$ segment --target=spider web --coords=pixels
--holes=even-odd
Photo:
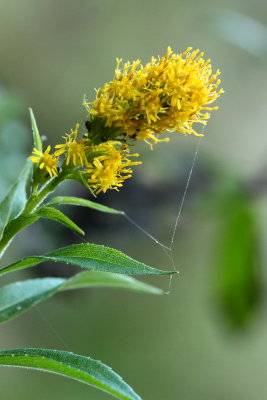
[[[124,217],[133,225],[145,235],[149,238],[160,247],[161,247],[169,259],[173,270],[177,273],[179,272],[176,265],[173,254],[173,246],[175,242],[175,239],[179,223],[181,218],[182,212],[187,195],[191,180],[193,172],[196,162],[200,147],[201,143],[202,137],[199,137],[196,149],[193,158],[191,166],[186,180],[185,187],[182,193],[182,197],[178,201],[178,207],[175,220],[171,232],[171,238],[169,244],[167,245],[161,242],[155,237],[147,231],[126,213],[124,213]],[[171,286],[173,275],[170,275],[169,285],[168,290],[164,293],[169,295],[171,292]],[[204,131],[204,127],[203,125],[202,134]]]
[[[174,272],[179,273],[174,257],[173,252],[173,248],[175,241],[176,234],[178,229],[181,218],[184,205],[186,199],[192,176],[195,166],[201,143],[202,137],[199,137],[195,152],[194,153],[190,169],[186,179],[185,186],[181,198],[178,199],[178,204],[177,211],[173,226],[171,230],[171,235],[170,240],[168,245],[163,243],[146,230],[126,213],[123,214],[124,218],[136,228],[140,231],[164,251],[169,260]],[[35,305],[34,307],[51,331],[55,336],[65,350],[69,351],[70,347],[62,336],[53,325],[40,309],[38,305]],[[168,290],[164,291],[168,296],[171,292],[171,287],[172,283],[173,275],[170,275],[169,280]],[[85,239],[75,232],[74,232],[79,238],[82,242],[87,243]],[[204,131],[204,127],[203,125],[202,134]]]

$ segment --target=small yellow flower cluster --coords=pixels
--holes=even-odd
[[[66,156],[61,166],[62,171],[69,171],[78,170],[82,177],[81,182],[86,178],[87,183],[96,193],[105,192],[109,189],[119,190],[125,180],[133,176],[131,167],[142,163],[138,161],[133,162],[129,157],[135,157],[139,154],[129,154],[129,144],[133,145],[136,140],[144,140],[151,145],[161,141],[168,141],[168,138],[160,139],[159,135],[165,131],[178,131],[185,134],[202,135],[195,131],[193,126],[196,122],[205,125],[210,116],[209,111],[219,108],[207,106],[212,103],[223,93],[222,89],[218,90],[220,72],[213,73],[209,60],[203,60],[203,54],[196,50],[191,52],[192,48],[188,48],[183,54],[174,54],[169,47],[164,57],[156,59],[152,57],[151,62],[144,66],[140,65],[140,59],[132,63],[128,62],[120,69],[121,59],[117,59],[117,66],[114,80],[106,84],[97,91],[96,99],[92,102],[83,102],[90,114],[85,126],[88,132],[82,139],[78,139],[79,123],[69,134],[64,137],[65,143],[56,145],[54,154],[50,154],[51,149],[49,145],[44,153],[37,149],[33,149],[33,154],[30,158],[33,163],[38,163],[41,170],[45,170],[50,178],[57,176],[59,170],[58,165],[60,156]]]
[[[121,143],[112,141],[95,146],[95,150],[100,151],[102,155],[94,157],[93,162],[89,164],[85,172],[90,175],[88,182],[92,188],[96,191],[96,195],[103,190],[104,194],[108,189],[117,189],[122,186],[124,181],[132,176],[132,169],[126,167],[128,167],[141,164],[141,161],[133,162],[127,157],[138,157],[140,154],[127,154],[126,151],[128,151],[127,146],[120,147]]]
[[[217,91],[220,81],[217,77],[221,74],[219,70],[213,75],[210,60],[204,61],[203,54],[196,50],[190,53],[193,48],[189,47],[184,53],[177,55],[172,53],[170,46],[164,57],[156,59],[152,57],[151,62],[142,67],[139,60],[132,63],[128,62],[120,69],[121,60],[117,59],[117,66],[114,80],[105,84],[102,89],[98,89],[95,101],[90,103],[84,103],[87,107],[92,120],[97,119],[104,119],[107,127],[114,127],[119,129],[121,135],[136,140],[150,140],[155,143],[160,140],[156,137],[166,130],[199,135],[193,128],[194,123],[206,124],[206,120],[211,116],[207,111],[219,108],[206,106],[216,100],[223,91],[222,89]]]
[[[79,124],[76,124],[76,128],[68,135],[64,137],[66,143],[56,145],[54,154],[49,154],[52,146],[48,146],[44,153],[36,149],[33,150],[33,155],[28,158],[34,163],[38,163],[40,169],[45,169],[51,178],[58,175],[58,169],[59,157],[65,154],[65,159],[62,165],[62,169],[79,169],[93,190],[98,194],[102,191],[105,193],[108,189],[117,189],[122,186],[124,181],[132,176],[132,169],[128,168],[132,166],[141,164],[141,161],[135,162],[131,161],[128,157],[138,157],[140,154],[129,154],[128,145],[122,143],[118,141],[110,141],[97,145],[93,145],[91,141],[85,138],[77,141]]]

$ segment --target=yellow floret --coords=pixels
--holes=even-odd
[[[78,131],[79,127],[79,124],[76,124],[76,126],[75,130],[71,130],[71,133],[65,137],[64,136],[65,142],[66,143],[56,145],[55,148],[60,149],[55,152],[56,157],[57,156],[61,156],[59,155],[66,153],[67,157],[66,158],[66,165],[69,165],[71,163],[75,166],[79,165],[84,166],[82,165],[86,164],[85,143],[89,140],[85,139],[82,139],[78,141],[77,140]]]
[[[50,177],[57,176],[58,174],[57,168],[58,158],[54,155],[49,154],[52,146],[48,146],[44,153],[43,153],[35,148],[34,147],[32,154],[34,154],[28,158],[34,163],[39,163],[39,168],[41,169],[45,168],[48,173]]]

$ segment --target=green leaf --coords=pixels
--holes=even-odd
[[[14,224],[16,227],[18,231],[19,231],[32,224],[39,220],[40,216],[39,216],[35,214],[30,214],[25,216],[23,215],[22,215],[18,218],[16,220]]]
[[[174,274],[176,271],[165,271],[153,268],[148,266],[129,257],[120,251],[100,245],[92,244],[77,244],[58,249],[41,256],[33,256],[25,258],[0,270],[0,274],[31,267],[39,264],[45,261],[51,261],[64,263],[73,265],[92,270],[104,271],[108,272],[126,274],[155,275],[165,275]]]
[[[219,308],[227,324],[233,328],[243,328],[249,324],[259,306],[259,301],[261,297],[261,282],[262,280],[260,267],[257,229],[255,219],[252,210],[252,204],[248,193],[242,189],[236,189],[228,194],[222,205],[223,208],[219,211],[223,216],[223,221],[221,221],[221,229],[219,233],[217,252],[216,287],[217,291],[216,296]]]
[[[118,214],[122,214],[123,216],[124,212],[122,211],[116,210],[100,204],[81,198],[73,197],[61,196],[53,198],[47,205],[49,206],[66,205],[74,205],[87,207],[99,211],[107,213]]]
[[[34,306],[60,291],[74,289],[97,287],[101,287],[112,288],[151,294],[163,294],[162,290],[153,286],[146,284],[126,275],[113,274],[107,272],[89,271],[85,271],[75,275],[69,279],[63,278],[38,278],[20,281],[3,286],[0,290],[0,322],[5,322],[16,317]]]
[[[32,162],[28,161],[20,174],[17,181],[13,184],[9,191],[0,204],[0,241],[4,230],[8,222],[18,217],[24,209],[27,199],[26,187],[27,183],[32,167]]]
[[[60,278],[42,278],[40,279],[32,279],[19,282],[12,283],[0,288],[0,322],[4,322],[14,318],[25,311],[33,306],[49,297],[63,285],[66,281],[66,279]]]
[[[9,366],[30,368],[59,374],[90,385],[102,390],[122,400],[142,400],[132,389],[129,385],[124,382],[120,376],[113,372],[111,368],[102,363],[91,358],[63,351],[33,348],[26,348],[24,349],[13,349],[0,351],[0,365],[5,366]]]
[[[60,223],[64,225],[70,229],[77,232],[78,233],[84,235],[84,231],[78,227],[75,223],[60,211],[51,207],[45,207],[45,206],[40,208],[36,211],[34,215],[36,215],[40,217],[53,220]]]
[[[158,288],[140,281],[132,277],[126,275],[107,272],[91,271],[85,271],[75,275],[71,278],[67,280],[65,284],[59,290],[64,290],[84,288],[93,287],[101,287],[119,289],[128,290],[137,292],[141,293],[156,294],[163,294],[164,292]]]
[[[29,108],[30,115],[32,127],[33,136],[34,140],[34,147],[38,150],[42,152],[42,142],[37,125],[34,115],[34,114],[31,108]]]

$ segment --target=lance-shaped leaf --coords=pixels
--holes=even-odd
[[[42,152],[42,142],[37,125],[34,115],[34,114],[31,108],[29,108],[30,115],[32,128],[34,143],[34,147],[38,150]]]
[[[176,271],[164,271],[148,266],[143,263],[133,259],[119,251],[102,245],[90,244],[77,244],[61,248],[41,256],[33,256],[25,258],[0,270],[0,275],[9,272],[34,266],[46,261],[51,261],[64,263],[73,265],[92,270],[104,271],[109,272],[125,274],[156,275],[165,275],[174,274]]]
[[[72,230],[75,231],[80,234],[84,235],[84,231],[78,227],[75,223],[64,214],[60,211],[51,207],[44,207],[46,206],[39,208],[34,215],[36,215],[43,218],[50,219],[62,224]]]
[[[107,272],[93,271],[85,271],[75,275],[67,280],[65,284],[59,290],[80,289],[78,288],[99,287],[120,289],[142,293],[153,294],[164,294],[163,290],[138,280],[132,277],[123,274],[119,274]]]
[[[33,306],[49,297],[63,285],[67,280],[63,278],[42,278],[40,279],[32,279],[19,282],[12,283],[0,288],[0,322],[4,322],[14,318],[25,311]]]
[[[32,163],[28,161],[21,172],[17,180],[11,187],[5,198],[1,201],[0,206],[0,239],[2,238],[3,232],[8,222],[16,218],[20,215],[23,210],[26,203],[27,198],[26,189],[27,182],[32,168]]]
[[[40,216],[39,216],[35,214],[30,214],[25,216],[23,215],[22,215],[14,221],[12,222],[13,228],[15,227],[17,231],[19,231],[34,223],[39,220]]]
[[[83,206],[86,207],[99,211],[107,213],[118,214],[122,214],[123,216],[124,212],[122,211],[116,210],[114,209],[98,203],[81,198],[65,196],[58,196],[60,197],[56,197],[49,201],[48,206],[69,205]]]
[[[97,287],[103,287],[112,288],[151,294],[163,294],[162,290],[153,286],[146,284],[126,275],[114,274],[106,272],[92,271],[85,271],[75,275],[70,278],[36,278],[17,282],[6,285],[0,288],[0,322],[5,322],[16,317],[29,309],[39,303],[50,297],[59,291],[84,288]]]
[[[140,396],[138,396],[128,384],[126,384],[120,376],[113,372],[111,368],[102,363],[91,358],[63,351],[45,349],[31,348],[15,349],[0,351],[0,365],[7,366],[21,367],[41,370],[58,374],[71,378],[90,385],[102,390],[122,400],[141,400]]]

